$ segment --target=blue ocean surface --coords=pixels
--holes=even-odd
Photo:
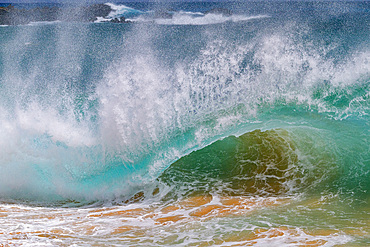
[[[319,246],[368,246],[370,239],[369,219],[370,159],[370,1],[236,1],[232,2],[126,2],[105,3],[112,9],[108,16],[97,18],[94,22],[72,21],[32,22],[23,25],[0,25],[0,203],[0,241],[10,245],[43,243],[88,246],[95,244],[146,246],[170,245],[187,246],[229,246],[233,244],[263,246],[291,246],[315,244]],[[75,5],[56,3],[22,4],[11,4],[17,9],[60,8],[61,15]],[[49,226],[37,211],[55,220]],[[138,208],[143,211],[131,218],[127,212]],[[126,23],[114,23],[110,21],[124,17]]]

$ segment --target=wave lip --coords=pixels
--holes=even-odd
[[[130,18],[135,17],[144,13],[145,12],[123,5],[118,5],[111,3],[107,3],[105,5],[109,6],[112,10],[108,16],[107,17],[108,19],[112,19],[121,17]]]

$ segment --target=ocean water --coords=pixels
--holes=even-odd
[[[370,1],[279,2],[168,3],[107,3],[113,9],[107,18],[98,18],[95,23],[71,22],[41,22],[15,26],[0,26],[0,246],[366,246],[370,245],[370,30]],[[206,13],[215,8],[231,9],[232,14]],[[107,21],[124,16],[130,23],[115,24]]]

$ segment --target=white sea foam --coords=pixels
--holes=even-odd
[[[89,207],[77,208],[33,207],[14,204],[0,204],[0,239],[1,243],[32,246],[65,244],[70,245],[100,245],[108,244],[149,246],[155,246],[178,245],[179,241],[187,245],[212,244],[212,246],[250,245],[259,246],[271,245],[288,246],[319,244],[330,246],[350,243],[355,237],[338,230],[320,231],[313,234],[304,227],[290,226],[275,226],[274,222],[266,218],[256,221],[252,220],[262,212],[269,211],[278,206],[280,215],[282,210],[278,205],[282,205],[289,209],[290,214],[299,212],[296,206],[287,204],[292,198],[250,198],[236,197],[224,198],[214,197],[206,203],[200,203],[196,200],[184,201],[167,205],[140,203],[118,206]],[[360,227],[363,222],[352,220],[350,227]],[[214,208],[210,212],[203,215],[196,214],[207,208]],[[240,203],[237,204],[222,204],[229,200]],[[294,216],[283,214],[288,219]],[[353,228],[347,232],[353,232]]]
[[[262,15],[250,16],[238,15],[226,16],[219,14],[210,14],[212,13],[207,14],[197,13],[181,12],[177,12],[173,14],[172,18],[157,18],[153,19],[145,17],[132,18],[131,20],[137,22],[153,22],[160,25],[205,25],[218,24],[228,22],[238,22],[249,21],[266,18],[270,17],[267,15]]]
[[[105,18],[100,17],[96,22],[104,22],[109,21],[115,18],[125,17],[128,20],[134,22],[153,22],[160,25],[205,25],[218,24],[228,22],[237,22],[250,21],[258,19],[268,18],[271,16],[265,15],[254,15],[256,16],[236,15],[227,16],[215,13],[211,13],[205,14],[200,12],[178,11],[168,11],[168,15],[171,15],[171,18],[160,18],[162,17],[155,18],[155,11],[150,11],[146,12],[131,8],[127,6],[123,5],[118,5],[111,3],[105,3],[112,8],[112,12]]]
[[[52,25],[57,24],[62,22],[58,20],[54,21],[45,21],[31,22],[25,25],[32,26],[37,26],[48,25]]]

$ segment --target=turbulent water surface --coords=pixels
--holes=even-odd
[[[0,26],[0,246],[163,246],[368,246],[370,242],[370,62],[370,1],[337,2],[238,2],[222,3],[107,3],[113,10],[108,16],[99,18],[93,23],[75,22],[38,22],[25,25]],[[128,23],[112,23],[108,21],[125,16]]]

